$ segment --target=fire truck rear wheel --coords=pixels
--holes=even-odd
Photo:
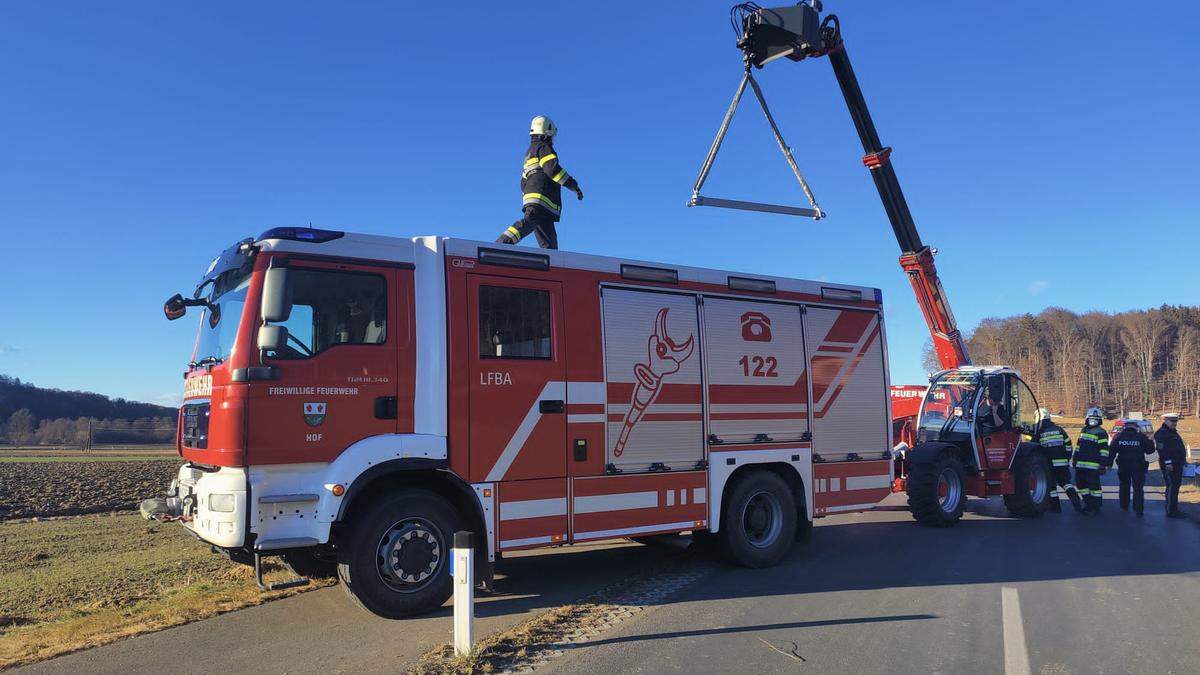
[[[758,470],[744,475],[733,487],[722,509],[722,523],[718,536],[722,553],[729,561],[742,566],[754,568],[769,567],[780,563],[789,552],[794,542],[797,524],[797,511],[791,490],[784,480],[772,472]]]
[[[1042,453],[1034,451],[1026,453],[1013,464],[1013,476],[1016,489],[1015,493],[1002,496],[1006,507],[1014,517],[1040,517],[1049,505],[1049,492],[1052,479],[1050,465]]]
[[[952,526],[961,518],[966,501],[965,472],[960,461],[949,452],[942,452],[933,463],[921,463],[910,466],[906,483],[909,507],[914,519],[923,524],[944,527]]]
[[[438,495],[426,491],[410,490],[379,501],[360,514],[339,545],[338,575],[344,588],[354,601],[365,609],[384,618],[399,619],[431,611],[441,606],[452,594],[452,581],[449,571],[453,533],[461,527],[461,519],[452,506]]]

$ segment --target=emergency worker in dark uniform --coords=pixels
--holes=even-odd
[[[525,156],[521,174],[522,206],[524,217],[510,225],[497,239],[497,243],[516,244],[532,232],[537,238],[540,248],[557,249],[558,243],[555,223],[560,220],[562,207],[561,192],[562,187],[575,192],[578,199],[583,200],[583,193],[577,181],[560,165],[552,142],[557,130],[553,122],[546,116],[533,117],[530,128],[531,142]]]
[[[1042,407],[1039,411],[1039,421],[1034,434],[1034,439],[1041,447],[1051,465],[1051,472],[1050,509],[1055,512],[1062,512],[1058,491],[1059,486],[1064,489],[1076,512],[1081,512],[1083,508],[1081,501],[1071,477],[1070,462],[1072,451],[1072,444],[1066,432],[1052,421],[1052,413],[1047,409]]]
[[[1185,517],[1180,511],[1178,505],[1178,495],[1183,476],[1183,469],[1187,459],[1187,450],[1182,438],[1176,429],[1179,413],[1166,413],[1162,415],[1163,425],[1154,433],[1154,444],[1159,456],[1159,463],[1165,481],[1166,513],[1167,518],[1181,518]]]
[[[1129,510],[1132,490],[1132,507],[1137,516],[1142,517],[1144,509],[1144,485],[1148,464],[1146,457],[1155,451],[1154,443],[1144,434],[1139,431],[1137,420],[1125,420],[1123,429],[1113,438],[1111,447],[1118,472],[1119,482],[1119,502],[1122,510]]]
[[[1092,407],[1087,411],[1084,427],[1079,435],[1072,461],[1075,471],[1075,484],[1085,504],[1083,514],[1098,515],[1103,499],[1100,478],[1101,471],[1107,469],[1109,462],[1108,433],[1102,428],[1103,412],[1097,407]]]

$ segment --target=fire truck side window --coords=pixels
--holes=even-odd
[[[387,305],[386,282],[383,276],[361,273],[293,268],[290,273],[289,283],[293,304],[288,320],[282,323],[288,329],[288,344],[285,349],[270,355],[276,358],[301,359],[313,356],[338,345],[385,344],[387,331]]]
[[[479,290],[479,353],[481,358],[552,359],[551,348],[550,293],[544,290],[489,286],[481,286]]]

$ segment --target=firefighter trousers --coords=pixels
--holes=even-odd
[[[1075,471],[1075,483],[1085,505],[1085,510],[1091,512],[1098,512],[1102,502],[1102,493],[1098,469],[1087,468],[1076,466]]]
[[[1146,474],[1146,463],[1118,466],[1119,487],[1118,492],[1120,507],[1124,510],[1128,509],[1131,501],[1135,513],[1141,514],[1144,510],[1144,485]]]
[[[548,210],[541,206],[534,204],[528,204],[523,209],[524,218],[516,221],[510,226],[496,239],[497,243],[511,244],[515,245],[532,232],[536,237],[540,247],[547,249],[558,249],[558,243],[554,215]]]
[[[1170,514],[1179,512],[1178,501],[1178,497],[1183,475],[1183,463],[1177,462],[1173,462],[1170,471],[1163,467],[1162,471],[1165,481],[1166,512]]]
[[[1071,502],[1076,511],[1082,510],[1082,506],[1079,494],[1076,487],[1072,482],[1071,473],[1067,460],[1062,460],[1062,464],[1053,466],[1052,469],[1052,476],[1054,483],[1051,489],[1051,497],[1056,503],[1059,499],[1059,492],[1057,488],[1062,488]],[[1060,460],[1053,460],[1056,462]]]

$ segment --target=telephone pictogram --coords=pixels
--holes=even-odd
[[[746,341],[759,342],[770,342],[772,339],[770,325],[771,321],[769,317],[761,312],[752,311],[742,314],[740,318],[742,339]]]

